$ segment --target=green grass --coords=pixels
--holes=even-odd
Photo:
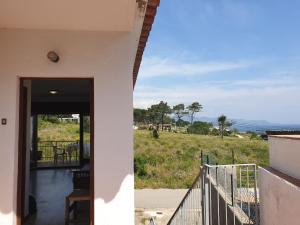
[[[209,153],[219,164],[230,164],[232,161],[232,149],[235,153],[236,163],[255,163],[261,166],[265,166],[269,164],[268,157],[268,147],[267,142],[260,140],[250,140],[248,136],[243,139],[232,137],[226,137],[222,141],[220,137],[212,136],[194,135],[190,134],[178,133],[160,132],[160,139],[154,139],[148,130],[135,131],[134,138],[134,152],[136,161],[138,165],[138,173],[135,174],[135,188],[186,188],[190,187],[196,176],[199,171],[200,161],[200,151],[203,150],[205,154]],[[79,125],[72,123],[53,123],[42,120],[39,124],[39,139],[42,141],[57,141],[64,140],[68,141],[79,140]],[[85,132],[85,140],[89,140],[89,134]]]
[[[39,141],[76,141],[80,139],[79,132],[79,124],[73,123],[64,123],[66,122],[58,123],[52,123],[47,121],[41,120],[39,120],[38,129],[38,133]],[[90,137],[89,133],[84,133],[84,139],[85,141],[89,141]]]
[[[269,164],[268,157],[268,145],[266,141],[260,140],[251,140],[246,135],[243,140],[236,137],[224,137],[224,141],[220,137],[212,136],[195,135],[178,133],[160,132],[160,139],[154,139],[151,135],[150,131],[135,131],[134,143],[135,157],[138,161],[138,166],[142,172],[135,175],[135,188],[186,188],[190,187],[196,176],[199,171],[201,148],[205,154],[209,154],[220,164],[228,164],[232,163],[232,150],[234,150],[236,163],[255,163],[261,166],[265,166]]]

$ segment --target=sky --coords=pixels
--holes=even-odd
[[[263,120],[279,123],[300,124],[300,0],[191,0],[187,1],[179,0],[162,0],[146,48],[134,92],[134,107],[146,108],[161,101],[167,101],[170,106],[182,103],[188,105],[196,101],[203,105],[203,112],[199,113],[198,117],[216,117],[223,114],[232,119]]]

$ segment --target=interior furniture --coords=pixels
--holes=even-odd
[[[56,146],[53,146],[54,162],[55,166],[58,162],[58,159],[61,158],[63,163],[64,163],[66,157],[66,153],[65,150]]]
[[[90,201],[91,198],[89,190],[85,190],[81,189],[82,190],[76,189],[78,190],[73,190],[73,192],[65,198],[65,225],[69,225],[70,222],[77,219],[77,203],[81,201]],[[73,219],[74,220],[70,219],[70,215],[73,210]]]

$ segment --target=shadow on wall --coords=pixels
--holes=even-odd
[[[133,170],[133,152],[130,154],[124,150],[123,154],[119,149],[115,154],[111,154],[99,163],[94,165],[94,196],[95,200],[100,199],[104,201],[105,203],[109,203],[113,201],[116,197],[120,191],[126,187],[134,188],[134,183],[133,179],[134,175]],[[97,153],[95,150],[95,156]],[[131,181],[133,183],[127,183]]]

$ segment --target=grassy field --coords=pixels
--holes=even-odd
[[[262,166],[268,165],[268,147],[267,142],[260,140],[251,140],[246,135],[244,139],[233,137],[226,137],[222,141],[220,137],[186,134],[180,133],[160,132],[160,139],[154,139],[149,130],[137,130],[134,135],[134,149],[136,173],[135,176],[135,188],[188,188],[192,183],[199,170],[200,160],[200,151],[203,150],[205,154],[209,154],[220,164],[232,163],[232,150],[234,150],[236,163],[255,163]],[[79,140],[79,125],[74,123],[54,123],[43,121],[39,125],[39,139],[42,141]],[[85,140],[89,140],[89,134],[85,132]]]
[[[190,187],[199,170],[200,160],[200,151],[203,150],[205,154],[209,154],[220,164],[230,164],[232,161],[232,150],[234,151],[236,163],[255,163],[261,166],[268,166],[268,145],[266,141],[260,140],[251,140],[246,135],[243,139],[235,137],[224,137],[224,141],[220,137],[212,136],[195,135],[178,133],[160,132],[160,139],[154,139],[149,131],[135,131],[134,141],[135,157],[137,168],[137,172],[135,178],[135,188],[186,188]]]
[[[38,133],[39,141],[77,141],[80,139],[79,132],[79,124],[73,123],[53,123],[46,121],[40,120],[38,126]],[[90,137],[89,133],[84,132],[84,140],[87,141],[91,138]]]

